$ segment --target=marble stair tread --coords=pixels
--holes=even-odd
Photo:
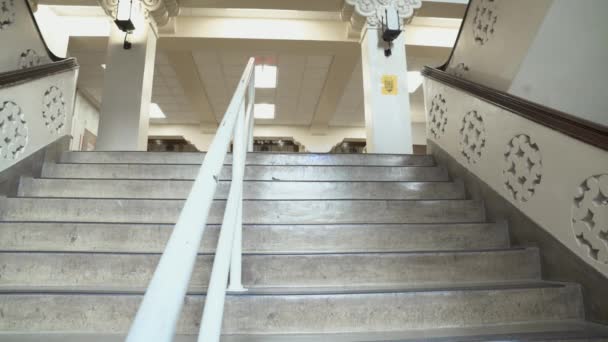
[[[559,321],[557,322],[537,322],[522,324],[513,324],[501,326],[483,326],[471,328],[436,329],[421,331],[416,330],[408,331],[400,331],[356,333],[298,334],[264,334],[224,335],[220,338],[222,342],[317,342],[321,341],[342,342],[412,342],[416,341],[425,342],[553,342],[608,342],[608,333],[605,328],[581,321]],[[44,333],[44,342],[123,342],[126,336],[117,334],[68,334],[56,333],[52,334]],[[0,339],[9,342],[39,342],[42,334],[4,334],[0,332]],[[173,342],[197,342],[197,336],[176,335]]]
[[[298,153],[268,153],[255,152],[247,154],[247,163],[263,165],[365,165],[388,166],[435,166],[434,158],[430,155],[401,155],[379,154],[332,154]],[[201,164],[206,153],[179,152],[145,152],[123,151],[115,152],[93,151],[80,151],[78,152],[64,152],[61,157],[61,162],[66,163],[137,163],[160,164],[164,163],[171,164]],[[232,164],[232,154],[228,153],[224,164]]]
[[[482,202],[477,200],[302,200],[295,201],[275,200],[246,200],[243,204],[243,223],[248,224],[346,224],[379,223],[480,223],[485,221],[485,211]],[[175,223],[182,209],[184,200],[99,199],[65,198],[0,198],[0,221],[51,222],[146,223]],[[207,224],[217,224],[222,222],[224,209],[226,201],[214,201],[211,206]]]
[[[477,327],[481,325],[510,324],[534,321],[582,320],[584,316],[579,286],[570,283],[562,286],[554,286],[501,289],[409,292],[285,295],[229,294],[226,299],[223,329],[224,334],[294,334],[357,333],[375,331],[405,331],[417,329],[425,329]],[[126,333],[142,295],[128,294],[98,294],[9,293],[0,295],[0,308],[4,313],[4,317],[0,322],[0,331],[7,333],[20,333],[35,332]],[[188,295],[176,330],[178,334],[196,334],[205,296]]]
[[[321,165],[310,166],[286,165],[248,165],[245,169],[244,180],[292,181],[448,181],[448,174],[446,168],[434,166],[430,167],[388,166],[343,166]],[[71,178],[94,179],[161,179],[194,180],[200,170],[201,165],[171,164],[95,164],[45,163],[41,174],[43,178]],[[232,173],[231,166],[224,166],[218,176],[218,180],[230,180]]]
[[[222,342],[316,342],[321,341],[344,342],[362,342],[399,341],[408,342],[412,341],[431,342],[503,342],[508,341],[515,342],[534,341],[538,342],[549,341],[555,341],[604,342],[608,341],[608,327],[602,325],[576,320],[566,320],[555,322],[540,322],[518,323],[506,325],[489,325],[476,327],[402,331],[355,333],[327,334],[293,334],[285,335],[271,334],[249,335],[223,335]],[[188,342],[190,337],[180,336],[176,341]]]
[[[443,252],[307,254],[244,254],[243,259],[243,286],[248,287],[311,287],[340,288],[347,284],[352,287],[399,286],[413,288],[433,287],[486,282],[495,283],[499,282],[540,280],[540,264],[538,248],[516,248],[495,250]],[[160,258],[160,254],[63,253],[17,253],[1,252],[0,257],[0,291],[77,291],[132,292],[143,291],[148,284]],[[213,255],[199,255],[190,282],[190,291],[201,292],[207,287],[213,261]]]
[[[245,181],[243,191],[244,199],[277,199],[290,200],[315,199],[465,199],[465,191],[463,182],[361,182],[343,181],[338,182],[304,181],[295,182],[291,181]],[[187,180],[140,180],[104,179],[22,178],[19,187],[19,197],[106,198],[177,199],[186,199],[194,182]],[[227,199],[230,186],[230,181],[222,181],[218,184],[215,199]]]
[[[497,223],[406,224],[312,225],[245,225],[243,232],[243,250],[247,253],[320,253],[347,252],[393,252],[459,250],[505,248],[510,245],[506,221]],[[164,249],[173,228],[173,224],[120,224],[35,222],[0,222],[0,251],[45,252],[88,252],[161,253]],[[219,225],[208,225],[205,229],[200,252],[210,253],[214,252],[219,233]]]

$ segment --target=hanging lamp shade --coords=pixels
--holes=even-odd
[[[120,30],[124,32],[131,32],[135,30],[135,27],[132,20],[133,0],[118,0],[117,7],[115,23]]]

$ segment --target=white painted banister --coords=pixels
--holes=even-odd
[[[169,342],[173,340],[175,332],[205,228],[219,178],[231,139],[234,135],[233,172],[230,190],[208,290],[199,341],[219,341],[227,279],[231,260],[240,269],[241,250],[242,192],[246,153],[252,139],[254,92],[254,59],[250,58],[221,123],[205,157],[202,165],[153,276],[126,339],[129,342]],[[242,290],[239,273],[238,284],[231,282],[231,286]],[[238,255],[232,253],[236,244],[238,249]],[[236,235],[240,241],[233,241]],[[209,316],[206,322],[204,316]]]

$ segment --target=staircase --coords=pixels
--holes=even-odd
[[[537,248],[511,246],[505,222],[486,222],[483,203],[468,199],[462,182],[450,179],[446,169],[436,165],[432,156],[375,155],[270,154],[250,153],[247,157],[244,191],[243,283],[249,292],[228,294],[223,327],[224,341],[607,341],[608,329],[585,321],[580,286],[542,281]],[[199,153],[72,152],[63,154],[59,163],[45,163],[41,179],[22,178],[17,198],[0,198],[0,341],[123,341],[204,155]],[[230,177],[230,166],[219,177],[218,197],[213,207],[178,329],[178,341],[193,341],[198,327]]]

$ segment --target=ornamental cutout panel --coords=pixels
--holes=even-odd
[[[11,101],[5,101],[0,104],[0,157],[11,160],[17,158],[24,150],[28,141],[28,127],[21,109],[17,104]]]
[[[526,202],[534,195],[536,186],[541,183],[542,175],[542,160],[540,150],[537,144],[528,135],[520,134],[512,138],[508,144],[504,155],[505,165],[503,172],[505,187],[515,201]]]
[[[444,134],[448,119],[447,114],[447,102],[442,94],[438,94],[433,97],[430,108],[429,113],[429,128],[431,133],[435,139],[439,138]]]
[[[41,63],[41,59],[37,52],[31,49],[26,49],[28,50],[24,51],[20,54],[19,65],[19,69],[23,69],[40,65]]]
[[[460,133],[460,139],[459,146],[461,154],[464,156],[469,164],[474,164],[480,159],[486,144],[486,131],[482,116],[477,111],[473,110],[468,112],[463,118]]]
[[[579,246],[585,250],[590,258],[599,263],[608,264],[608,173],[587,178],[577,189],[578,193],[574,199],[572,210],[572,229]]]
[[[57,86],[52,86],[45,91],[43,99],[43,109],[42,114],[46,127],[53,133],[57,134],[62,130],[66,123],[67,116],[66,113],[65,102],[62,91]]]
[[[483,46],[493,35],[495,31],[495,25],[498,19],[497,2],[496,0],[479,0],[475,6],[475,14],[473,20],[473,35],[476,43]]]
[[[15,22],[16,12],[14,2],[14,0],[0,0],[0,31],[7,28]]]

